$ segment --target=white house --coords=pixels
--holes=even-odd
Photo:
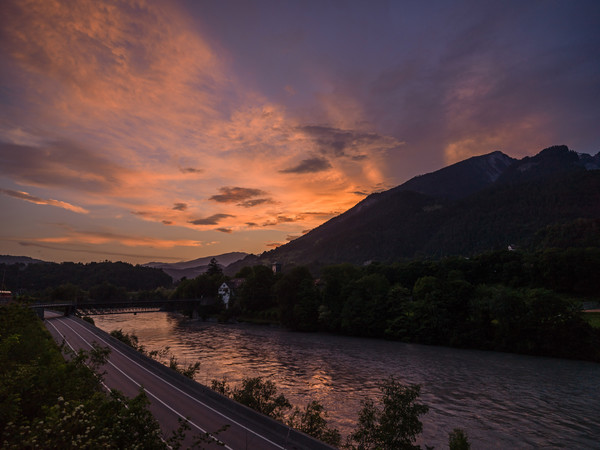
[[[223,282],[219,288],[218,290],[218,294],[219,298],[221,298],[225,306],[225,308],[228,308],[232,293],[230,288],[227,283]]]

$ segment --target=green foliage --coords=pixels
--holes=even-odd
[[[189,280],[184,278],[179,283],[171,296],[172,299],[200,299],[215,300],[212,304],[196,307],[195,311],[204,319],[212,315],[216,315],[222,313],[225,308],[222,300],[218,294],[219,288],[223,282],[227,281],[227,277],[223,274],[215,259],[215,266],[209,268],[209,273],[202,274],[193,279]],[[187,309],[185,313],[192,315],[192,309]]]
[[[228,429],[231,425],[225,425],[213,432],[207,432],[199,434],[193,436],[192,444],[187,448],[196,449],[205,449],[212,446],[225,447],[224,443],[218,439],[218,435]],[[179,428],[173,431],[172,435],[166,440],[169,450],[178,450],[182,448],[182,443],[186,436],[186,432],[191,429],[189,421],[178,418]]]
[[[92,286],[89,290],[89,296],[92,301],[102,301],[113,302],[127,300],[129,296],[125,288],[116,286],[106,281],[101,284]]]
[[[600,248],[590,248],[548,249],[535,254],[535,258],[532,262],[532,271],[541,286],[559,292],[587,296],[595,296],[600,290],[600,279],[597,275],[600,267]]]
[[[422,431],[422,424],[419,417],[428,412],[428,407],[417,402],[420,392],[420,385],[414,385],[406,386],[395,379],[391,378],[379,385],[382,396],[378,406],[371,398],[363,401],[356,430],[348,436],[347,444],[348,448],[364,450],[373,449],[391,450],[416,449],[421,448],[414,444],[416,438]]]
[[[590,324],[593,328],[600,329],[600,312],[585,312],[583,315],[584,320]]]
[[[102,373],[99,369],[105,364],[108,354],[108,349],[96,347],[90,352],[81,351],[71,355],[65,360],[52,338],[31,310],[14,303],[0,307],[0,365],[2,369],[0,380],[0,440],[3,448],[11,449],[32,448],[165,448],[158,424],[147,409],[148,401],[143,393],[129,400],[117,392],[112,392],[107,396],[101,389]]]
[[[463,430],[459,428],[455,428],[449,435],[449,450],[470,450],[470,445],[467,434]]]
[[[4,431],[3,439],[3,448],[11,449],[32,448],[59,448],[63,449],[98,448],[116,448],[131,449],[135,448],[164,449],[159,426],[147,408],[149,403],[144,393],[132,399],[128,399],[117,392],[112,392],[109,396],[98,394],[83,403],[70,401],[65,401],[62,397],[58,397],[56,404],[48,407],[43,417],[29,422],[10,422]]]
[[[212,258],[209,263],[206,273],[209,277],[219,277],[223,275],[223,271],[221,267],[215,258]]]
[[[226,380],[224,379],[220,380],[215,379],[211,380],[211,389],[225,396],[230,397],[232,396],[232,392]]]
[[[56,302],[82,302],[85,298],[85,292],[74,284],[69,282],[53,288],[48,287],[47,291],[51,301]]]
[[[172,278],[161,270],[122,262],[107,262],[83,264],[79,263],[66,262],[61,264],[51,263],[19,264],[0,264],[0,269],[5,275],[6,288],[15,292],[26,290],[28,294],[44,296],[45,300],[57,300],[61,301],[82,300],[85,296],[85,291],[97,286],[108,284],[126,291],[151,290],[161,287],[169,287],[172,283]]]
[[[225,379],[221,380],[212,379],[211,386],[213,390],[276,420],[283,421],[287,412],[291,410],[292,406],[283,394],[278,394],[276,385],[270,380],[264,380],[260,377],[244,378],[241,386],[231,389]],[[318,401],[312,401],[302,410],[296,406],[287,417],[286,421],[287,425],[314,437],[333,446],[339,446],[341,442],[341,436],[338,430],[327,425],[327,414],[323,406]]]
[[[308,331],[315,330],[436,345],[445,345],[600,361],[600,331],[585,320],[579,309],[581,296],[593,297],[600,289],[600,251],[596,248],[576,248],[572,249],[551,249],[533,253],[503,250],[481,254],[471,259],[452,257],[437,261],[398,262],[391,265],[373,264],[361,267],[345,264],[325,267],[317,283],[306,267],[296,267],[286,273],[273,285],[275,278],[266,267],[258,266],[243,269],[240,273],[252,281],[243,286],[243,301],[254,308],[254,319],[266,319],[273,295],[277,299],[281,324],[293,330]],[[270,282],[256,284],[256,267]]]
[[[199,360],[194,363],[182,368],[179,363],[177,359],[174,355],[171,355],[169,362],[169,368],[193,380],[200,369],[201,364]]]
[[[270,380],[263,380],[262,377],[248,377],[243,379],[241,387],[234,388],[232,392],[232,398],[236,401],[253,409],[256,411],[280,421],[284,419],[284,413],[292,407],[283,394],[278,394],[276,384]]]
[[[600,219],[586,219],[581,218],[565,223],[561,223],[550,225],[539,230],[536,234],[532,246],[537,249],[558,248],[569,248],[573,247],[584,248],[600,248]]]
[[[134,334],[124,333],[121,329],[111,331],[110,335],[138,351],[143,354],[160,362],[164,359],[168,357],[168,367],[193,380],[200,369],[200,361],[190,364],[186,367],[181,367],[175,355],[170,354],[169,346],[159,350],[147,351],[143,345],[139,344],[139,338]]]
[[[294,330],[307,331],[315,331],[318,327],[318,311],[320,294],[315,286],[314,280],[309,270],[305,267],[296,267],[287,273],[275,284],[273,289],[279,306],[281,324]]]
[[[124,333],[121,328],[117,330],[112,330],[109,334],[120,341],[140,352],[146,355],[146,351],[144,346],[139,344],[139,340],[137,336],[133,334]]]
[[[269,267],[259,265],[245,268],[237,274],[245,279],[245,280],[238,293],[237,297],[240,303],[241,307],[249,311],[258,311],[270,308],[276,305],[273,291],[273,287],[276,281],[274,273]]]
[[[301,411],[297,406],[288,418],[287,422],[289,426],[316,438],[334,447],[339,447],[341,443],[341,436],[338,430],[327,425],[327,414],[323,406],[318,401],[312,401]]]
[[[81,318],[83,319],[82,320],[91,324],[91,325],[95,325],[95,322],[93,318],[89,316],[85,316]]]

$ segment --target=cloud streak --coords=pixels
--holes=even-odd
[[[96,250],[87,246],[83,248],[66,247],[63,245],[50,245],[42,244],[35,242],[21,241],[17,244],[24,247],[35,247],[63,252],[72,252],[90,254],[94,254],[106,256],[108,252],[105,250]],[[141,254],[137,254],[117,252],[110,251],[109,254],[113,256],[137,259],[143,258],[144,259],[179,260],[179,258],[177,257],[161,255]]]
[[[26,184],[43,187],[71,189],[91,193],[100,193],[105,194],[113,192],[127,184],[127,179],[132,177],[135,172],[112,162],[108,159],[92,151],[72,143],[64,141],[56,141],[40,147],[26,146],[7,143],[0,143],[0,174]]]
[[[317,157],[303,160],[295,166],[285,169],[280,170],[279,173],[290,174],[302,174],[315,173],[329,170],[333,167],[327,159]]]
[[[219,213],[220,214],[215,214],[208,217],[203,218],[199,218],[191,220],[188,222],[194,225],[216,225],[220,223],[223,219],[235,217],[235,216],[229,214]]]
[[[209,199],[219,202],[224,203],[239,202],[251,198],[267,194],[263,191],[258,189],[245,188],[237,187],[223,187],[219,189],[222,194],[214,195]]]
[[[81,207],[62,201],[51,199],[45,199],[38,197],[32,195],[26,192],[22,191],[17,191],[6,189],[0,189],[0,193],[10,197],[26,201],[34,204],[54,206],[70,211],[82,214],[88,214],[89,211]]]
[[[172,209],[178,211],[185,211],[188,209],[188,205],[185,203],[183,203],[179,202],[181,203],[175,203]]]
[[[203,242],[195,240],[183,239],[162,239],[154,237],[120,233],[108,230],[84,230],[76,229],[68,225],[58,225],[62,232],[60,236],[45,237],[32,239],[31,242],[50,244],[67,244],[80,243],[98,245],[103,245],[111,243],[118,243],[130,247],[146,247],[166,249],[177,247],[185,247],[189,246],[198,247],[202,246]]]

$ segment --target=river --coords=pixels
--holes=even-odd
[[[187,364],[200,360],[201,368],[195,380],[208,385],[212,379],[225,379],[234,387],[244,376],[261,376],[272,380],[293,405],[304,406],[311,400],[319,400],[329,413],[329,423],[346,435],[353,429],[363,398],[378,396],[378,382],[393,376],[405,383],[417,383],[422,385],[420,401],[430,407],[429,412],[422,417],[423,431],[418,443],[447,449],[448,433],[458,427],[466,431],[473,449],[543,448],[600,449],[600,364],[586,362],[419,345],[316,333],[292,333],[278,328],[240,324],[219,324],[188,320],[180,315],[168,313],[145,313],[93,316],[97,326],[108,332],[117,329],[136,334],[147,350],[159,350],[168,346],[180,363]]]

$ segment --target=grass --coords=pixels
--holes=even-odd
[[[588,321],[594,328],[600,328],[600,312],[584,312],[583,315],[584,319]]]

